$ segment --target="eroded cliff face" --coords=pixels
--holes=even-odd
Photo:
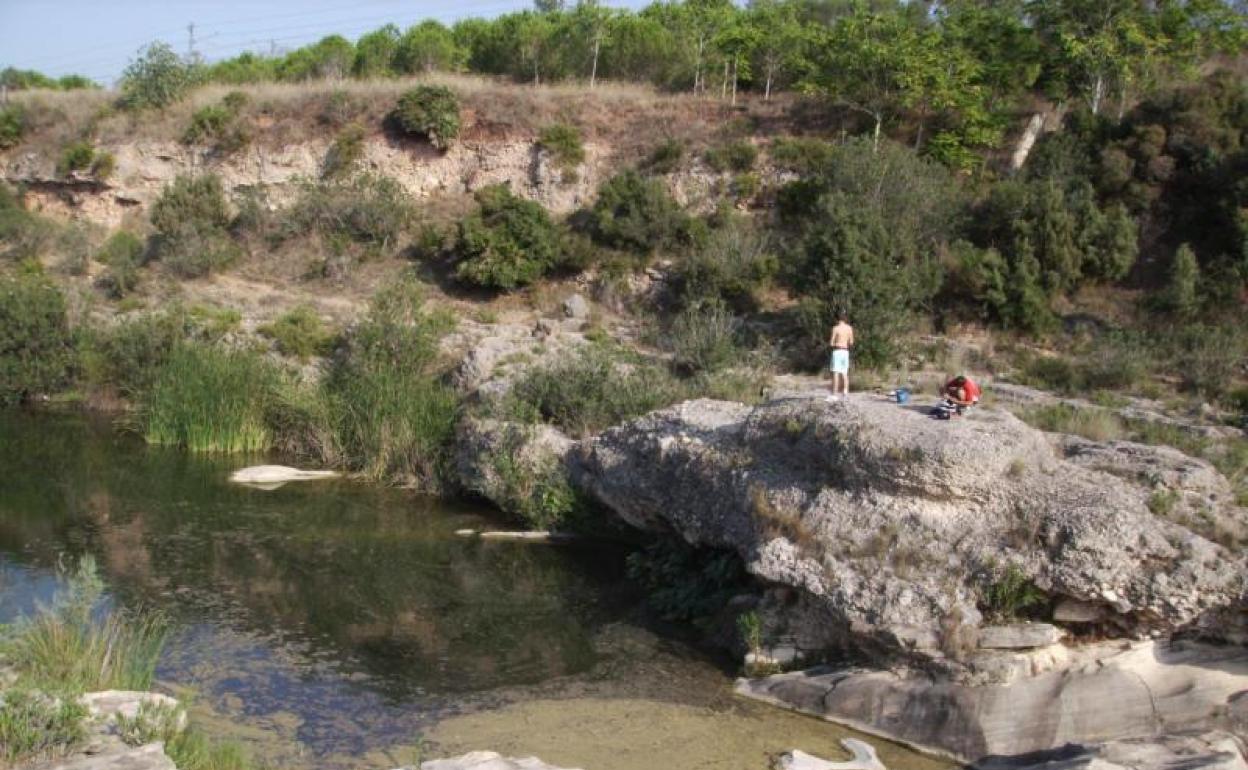
[[[262,186],[274,206],[286,203],[296,196],[302,183],[319,180],[333,137],[329,136],[274,148],[257,144],[226,156],[173,141],[147,141],[99,146],[99,150],[113,153],[117,168],[107,180],[57,175],[54,158],[18,149],[0,157],[0,177],[11,184],[24,187],[37,209],[68,218],[81,218],[109,227],[119,226],[128,212],[141,214],[179,174],[211,172],[219,176],[228,193]],[[586,160],[573,170],[556,169],[549,155],[532,141],[510,140],[461,141],[442,153],[426,143],[377,133],[366,138],[357,170],[391,177],[418,200],[466,194],[492,184],[506,183],[518,194],[537,201],[555,213],[566,214],[591,203],[600,183],[625,164],[607,145],[585,144]],[[680,203],[697,209],[712,207],[718,191],[731,184],[730,176],[696,165],[668,176],[671,191]]]

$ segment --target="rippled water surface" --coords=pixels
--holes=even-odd
[[[58,561],[89,552],[97,557],[114,603],[162,610],[177,628],[156,674],[162,688],[192,699],[192,717],[209,732],[238,739],[271,765],[286,767],[392,767],[414,760],[418,744],[440,724],[507,714],[531,702],[651,701],[704,714],[727,712],[758,726],[761,741],[783,721],[788,736],[797,728],[833,750],[842,731],[812,720],[747,707],[730,696],[730,675],[705,656],[638,623],[637,595],[624,576],[622,552],[605,546],[568,548],[470,540],[454,535],[455,530],[503,525],[487,510],[414,497],[401,491],[343,481],[299,483],[264,492],[227,483],[228,471],[263,458],[207,458],[148,447],[106,423],[77,416],[0,412],[0,622],[8,622],[53,596]],[[498,739],[499,721],[475,729]]]

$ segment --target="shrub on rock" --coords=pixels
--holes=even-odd
[[[459,134],[461,125],[459,101],[455,93],[445,86],[425,85],[412,89],[401,96],[391,117],[407,135],[426,137],[437,149],[447,149]]]
[[[634,170],[627,170],[611,178],[601,186],[597,200],[589,212],[588,221],[590,230],[596,240],[605,245],[644,253],[673,246],[690,238],[690,219],[671,196],[661,181],[643,176]]]
[[[561,264],[564,249],[560,230],[540,204],[515,196],[506,185],[493,185],[476,192],[478,210],[460,222],[458,237],[454,250],[458,261],[457,276],[467,283],[489,288],[510,289],[528,284],[546,274]]]

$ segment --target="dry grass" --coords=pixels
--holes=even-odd
[[[164,110],[129,113],[114,109],[115,91],[63,92],[29,90],[12,98],[26,105],[34,123],[23,149],[50,152],[68,142],[86,138],[105,145],[139,140],[177,141],[197,109],[220,102],[227,93],[241,90],[251,98],[241,111],[258,145],[271,147],[323,137],[351,121],[378,128],[402,92],[417,85],[433,83],[449,86],[459,94],[464,110],[465,126],[461,138],[466,141],[532,140],[544,126],[557,122],[571,123],[581,130],[587,143],[609,145],[616,156],[633,159],[642,157],[663,139],[672,138],[703,146],[741,121],[769,131],[787,121],[792,98],[750,102],[736,109],[712,99],[660,92],[651,87],[632,83],[600,83],[594,90],[576,82],[535,87],[480,76],[435,74],[411,78],[254,84],[245,86],[208,85],[195,90],[188,98]]]

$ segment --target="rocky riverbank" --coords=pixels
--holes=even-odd
[[[862,667],[821,669],[742,683],[740,692],[969,761],[1055,749],[1068,744],[1096,746],[1109,739],[1156,740],[1179,731],[1243,731],[1242,696],[1248,689],[1248,571],[1243,552],[1213,534],[1248,528],[1248,516],[1213,465],[1170,448],[1120,441],[1100,442],[1039,432],[1004,410],[982,408],[957,421],[934,421],[921,405],[902,406],[870,393],[830,403],[822,389],[798,387],[773,393],[759,406],[702,399],[658,411],[577,441],[548,426],[521,428],[494,420],[470,420],[461,426],[458,465],[465,486],[502,504],[507,491],[489,461],[505,443],[512,456],[532,469],[558,469],[570,484],[634,528],[737,554],[763,589],[755,605],[763,625],[763,653],[791,667],[806,661],[855,659]],[[495,373],[470,354],[470,381],[484,398],[498,398],[514,372]]]

